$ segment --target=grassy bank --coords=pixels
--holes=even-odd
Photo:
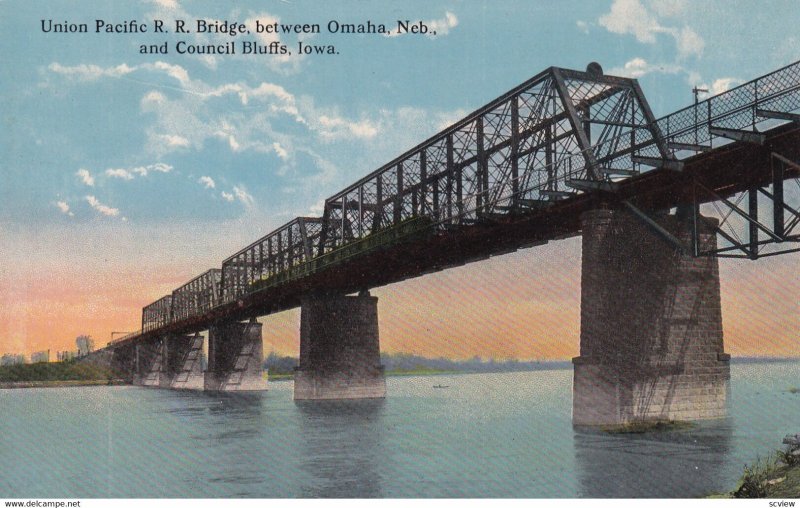
[[[79,384],[106,384],[116,377],[111,369],[77,362],[59,362],[57,363],[48,363],[26,364],[0,367],[0,387],[9,388],[36,386],[73,386]]]
[[[788,445],[782,450],[777,451],[764,459],[757,459],[754,464],[745,466],[743,473],[735,489],[731,492],[709,496],[715,498],[800,498],[800,445]]]

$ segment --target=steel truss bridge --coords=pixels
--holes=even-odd
[[[110,343],[113,347],[169,333],[193,333],[219,321],[242,320],[296,307],[305,295],[321,293],[350,293],[580,234],[580,213],[600,207],[626,208],[664,239],[666,246],[701,256],[756,258],[800,251],[800,61],[656,120],[636,80],[604,75],[599,65],[591,63],[585,72],[551,67],[484,106],[327,199],[322,217],[297,217],[167,295],[143,308],[142,329]],[[658,217],[673,207],[690,219],[693,241],[686,245],[659,225]],[[719,238],[715,250],[703,250],[697,240],[700,228],[712,228]]]

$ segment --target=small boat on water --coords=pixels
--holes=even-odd
[[[442,389],[451,387],[448,385],[443,385],[439,384],[437,385],[433,385],[433,388],[438,389]]]

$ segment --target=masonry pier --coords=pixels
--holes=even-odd
[[[203,342],[203,336],[197,335],[176,335],[166,336],[162,341],[162,353],[160,385],[162,388],[204,390],[204,376],[201,363]]]
[[[208,391],[261,391],[267,389],[267,381],[263,374],[263,360],[262,325],[252,318],[249,322],[232,322],[215,324],[209,327],[208,344],[208,366],[205,374],[204,389]]]
[[[365,290],[357,296],[322,295],[305,298],[301,305],[301,340],[299,366],[295,370],[294,391],[294,400],[384,398],[386,394],[385,376],[380,361],[377,297],[371,296]]]
[[[134,354],[133,375],[132,384],[142,386],[157,387],[161,386],[162,362],[162,358],[163,348],[162,339],[158,338],[140,342],[134,346]]]
[[[725,417],[729,381],[729,355],[724,354],[718,264],[717,257],[695,257],[668,244],[646,225],[626,211],[599,209],[582,215],[582,274],[580,356],[574,358],[573,423],[577,425],[613,425],[636,421],[691,420]],[[687,246],[691,243],[691,221],[677,216],[664,214],[656,220],[658,224]],[[716,243],[713,232],[700,230],[699,240],[706,248]]]

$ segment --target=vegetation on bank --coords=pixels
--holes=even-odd
[[[111,369],[85,363],[72,361],[62,362],[22,364],[0,367],[0,383],[12,386],[22,383],[38,383],[44,386],[49,386],[56,382],[101,381],[107,382],[116,377]]]
[[[782,450],[778,450],[764,459],[758,458],[754,464],[745,465],[742,475],[735,489],[728,493],[708,496],[712,498],[800,498],[800,442],[796,437]]]

